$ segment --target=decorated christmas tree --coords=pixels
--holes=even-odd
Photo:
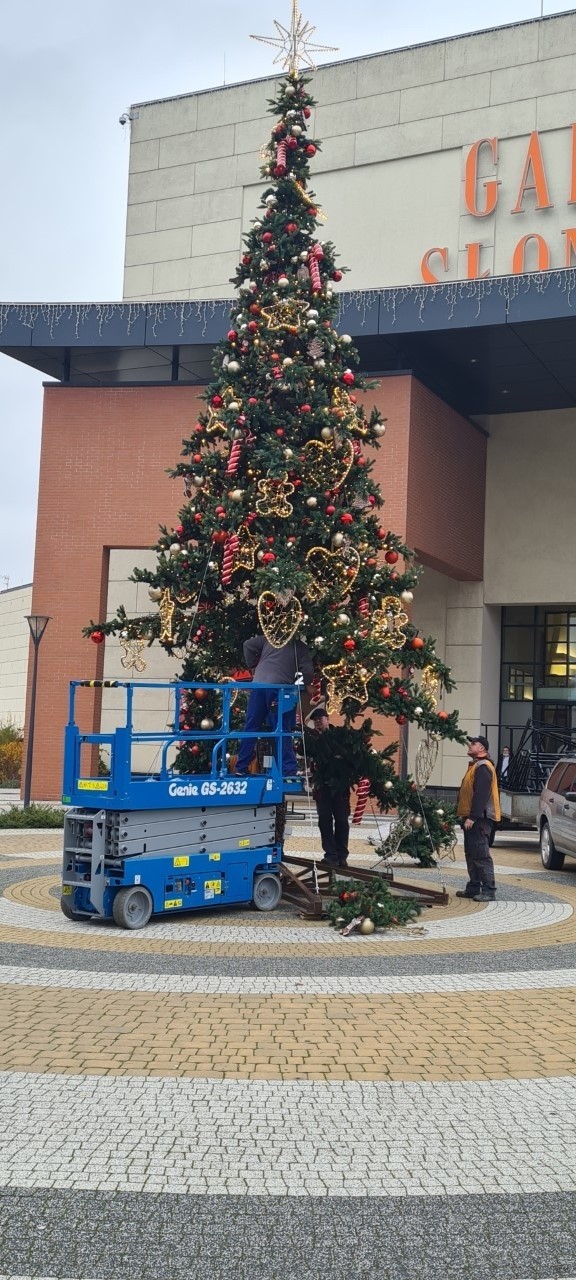
[[[239,676],[243,641],[260,631],[275,648],[302,637],[311,650],[330,714],[356,739],[356,750],[347,744],[349,786],[365,776],[382,806],[409,803],[410,784],[397,779],[391,748],[375,756],[365,724],[354,730],[354,720],[368,708],[403,724],[415,721],[429,738],[462,738],[456,715],[437,708],[440,692],[451,688],[449,669],[437,657],[432,639],[419,635],[409,616],[418,574],[412,552],[386,524],[381,491],[374,477],[375,456],[385,437],[385,424],[376,408],[365,408],[367,384],[358,371],[359,357],[351,338],[338,327],[339,301],[335,286],[344,278],[333,243],[320,237],[323,215],[310,184],[310,167],[321,144],[307,133],[315,102],[295,62],[269,105],[275,120],[261,170],[266,183],[234,281],[237,292],[228,333],[213,354],[214,379],[205,392],[206,408],[192,425],[172,474],[184,487],[184,501],[173,528],[161,528],[156,571],[134,570],[134,581],[147,582],[154,607],[149,617],[129,618],[121,608],[112,623],[91,624],[86,633],[98,642],[107,633],[120,632],[127,647],[157,640],[181,661],[180,680],[209,682]],[[208,750],[194,734],[218,718],[217,695],[201,690],[186,702],[182,720],[183,741],[177,765],[183,773],[205,770]]]

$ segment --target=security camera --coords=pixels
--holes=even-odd
[[[123,113],[119,118],[119,121],[120,125],[124,127],[127,123],[130,118],[130,117],[127,113]]]

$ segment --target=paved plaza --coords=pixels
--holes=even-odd
[[[495,852],[499,890],[496,904],[476,904],[453,897],[466,880],[461,848],[436,870],[397,869],[398,878],[449,889],[450,905],[424,911],[415,928],[345,939],[322,922],[304,922],[290,905],[270,914],[233,909],[153,922],[141,933],[67,921],[58,910],[58,860],[61,832],[0,832],[0,1280],[185,1280],[537,1280],[573,1280],[576,1275],[576,1037],[573,1023],[576,976],[576,862],[561,874],[542,871],[534,836],[498,836]],[[320,853],[313,824],[295,824],[287,846],[294,852]],[[353,833],[352,858],[363,866],[374,864],[368,826]]]

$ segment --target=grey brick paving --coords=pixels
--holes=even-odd
[[[260,1197],[163,1196],[158,1194],[141,1197],[124,1192],[0,1192],[0,1264],[10,1277],[67,1277],[71,1280],[218,1280],[534,1280],[567,1280],[575,1275],[575,1242],[576,1196],[564,1193],[531,1195],[364,1200],[267,1198],[264,1206]]]

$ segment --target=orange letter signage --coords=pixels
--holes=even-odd
[[[540,234],[532,233],[523,237],[516,246],[513,257],[512,270],[513,274],[521,274],[527,271],[525,264],[525,250],[530,241],[534,241],[537,245],[538,249],[538,258],[536,270],[542,271],[550,269],[550,256],[548,246],[546,242]]]
[[[570,193],[568,203],[576,203],[576,124],[573,123],[571,127],[572,137],[571,171]]]
[[[538,132],[534,131],[531,135],[519,191],[517,202],[511,213],[515,214],[523,212],[523,204],[524,196],[527,191],[534,191],[536,196],[535,209],[539,210],[553,207],[550,200]]]
[[[576,253],[576,228],[562,230],[562,234],[566,236],[565,255],[565,266],[570,268],[573,264],[572,255]]]
[[[482,242],[474,242],[466,245],[465,248],[467,252],[467,279],[484,278],[490,275],[488,270],[480,272],[480,255],[482,246]]]
[[[440,282],[438,278],[431,269],[429,263],[432,256],[438,254],[442,262],[444,272],[448,271],[448,247],[434,247],[425,252],[421,262],[421,273],[423,281],[428,284],[432,284]]]
[[[480,149],[485,145],[491,148],[493,164],[497,164],[498,139],[494,138],[486,138],[475,142],[471,148],[466,160],[465,175],[465,202],[466,210],[475,217],[488,217],[494,210],[497,205],[499,181],[494,178],[482,180],[486,194],[483,208],[479,208],[477,202],[478,166]]]

